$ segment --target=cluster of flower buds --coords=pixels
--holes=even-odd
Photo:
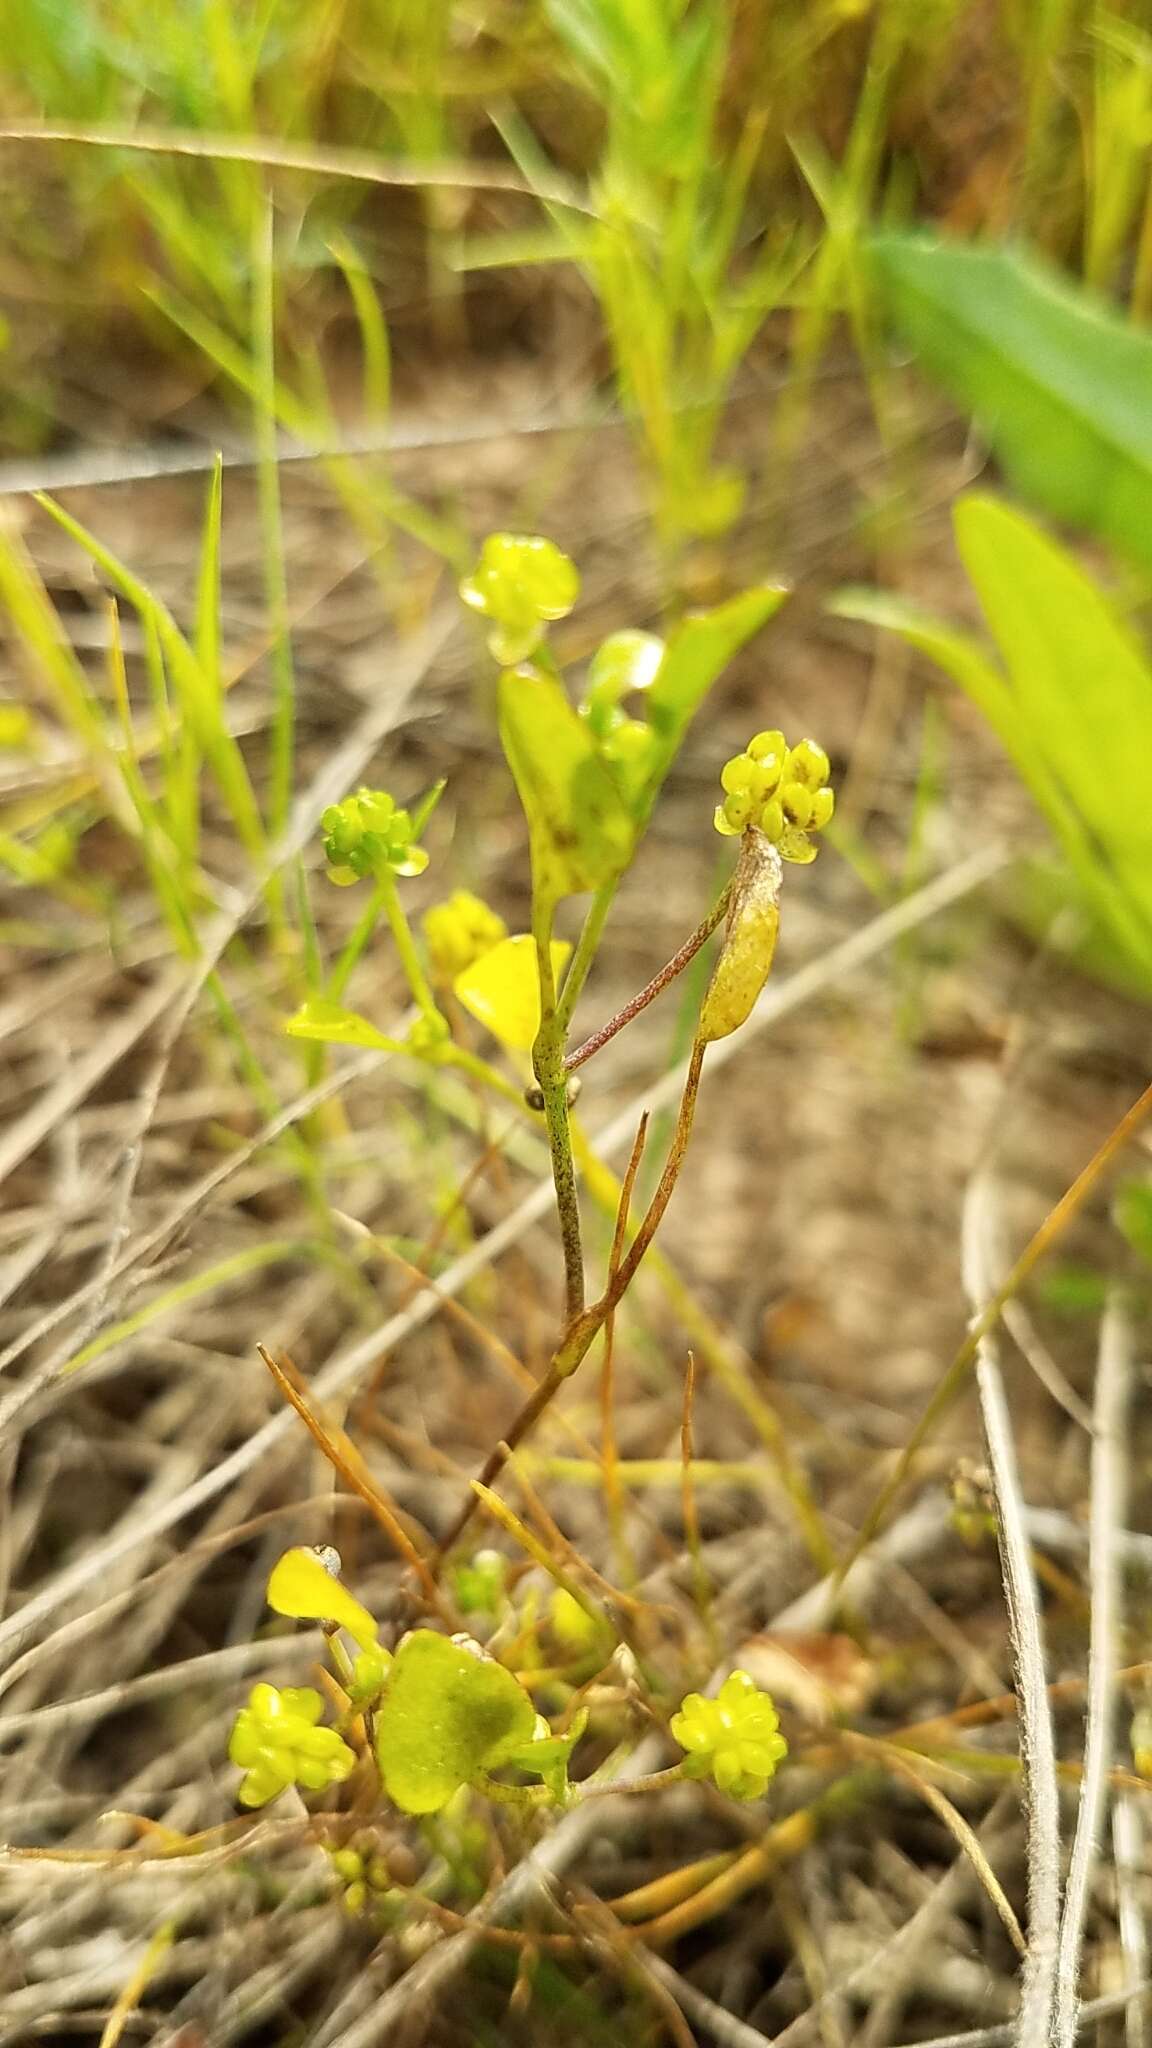
[[[370,1831],[365,1831],[343,1847],[329,1849],[328,1854],[332,1869],[343,1887],[343,1902],[346,1911],[356,1917],[373,1909],[386,1911],[389,1905],[403,1901],[403,1889],[398,1887],[399,1878],[413,1876],[411,1853],[402,1847],[395,1847],[390,1855],[386,1854]]]
[[[727,836],[738,836],[751,826],[760,830],[787,861],[805,865],[816,858],[817,848],[809,835],[824,829],[833,814],[835,798],[827,782],[830,770],[827,753],[809,738],[789,748],[781,731],[769,730],[755,735],[742,753],[725,763],[720,779],[726,796],[715,812],[715,829]]]
[[[229,1760],[245,1772],[237,1795],[243,1806],[262,1807],[294,1783],[312,1792],[346,1780],[356,1764],[356,1755],[333,1728],[318,1725],[324,1705],[320,1694],[312,1688],[279,1688],[260,1682],[251,1691],[247,1706],[238,1713],[229,1744]]]
[[[421,922],[432,972],[437,983],[448,985],[503,940],[508,933],[503,919],[478,897],[468,890],[458,889],[447,899],[431,907]]]
[[[475,570],[458,585],[462,601],[492,622],[487,644],[495,659],[506,667],[527,660],[542,640],[547,623],[567,616],[575,604],[579,589],[579,576],[574,563],[553,543],[543,537],[496,533],[485,539]]]
[[[787,1750],[771,1697],[759,1690],[751,1676],[739,1668],[726,1679],[715,1700],[696,1693],[688,1695],[669,1725],[675,1740],[685,1751],[684,1773],[693,1779],[710,1776],[722,1792],[741,1801],[761,1797]]]
[[[398,808],[388,792],[361,788],[357,793],[326,809],[320,817],[329,878],[337,884],[348,885],[362,878],[381,876],[387,869],[403,877],[421,874],[428,865],[428,854],[413,840],[413,823],[408,811]]]

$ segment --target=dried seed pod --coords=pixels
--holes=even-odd
[[[725,1037],[746,1021],[766,981],[774,954],[779,922],[779,897],[783,873],[781,855],[762,831],[752,827],[743,834],[738,864],[733,878],[731,902],[726,922],[724,943],[701,1010],[699,1037],[706,1044]]]

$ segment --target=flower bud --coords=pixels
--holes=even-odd
[[[788,749],[782,732],[768,729],[754,736],[743,753],[727,761],[720,774],[725,797],[713,816],[716,830],[725,836],[737,836],[753,826],[777,847],[783,859],[799,864],[809,864],[818,851],[809,835],[826,827],[834,811],[834,793],[828,785],[829,762],[825,751],[809,738]]]

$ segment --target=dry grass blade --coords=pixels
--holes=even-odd
[[[297,1414],[329,1463],[353,1493],[359,1496],[384,1531],[397,1554],[404,1559],[420,1583],[429,1604],[451,1629],[455,1619],[442,1597],[426,1561],[412,1541],[397,1508],[368,1473],[361,1458],[347,1439],[342,1443],[320,1420],[293,1374],[260,1343],[256,1347],[283,1398]]]
[[[901,2044],[901,2048],[1010,2048],[1014,2038],[1014,2022],[931,2038],[914,2043]],[[1123,2012],[1136,2000],[1146,2000],[1152,1997],[1152,1978],[1124,1990],[1101,1996],[1084,2004],[1080,2010],[1077,2033],[1082,2034],[1096,2022]]]
[[[967,1857],[979,1881],[1005,1928],[1018,1954],[1026,1956],[1027,1946],[1016,1915],[974,1830],[940,1789],[916,1769],[889,1744],[869,1742],[860,1745],[864,1752],[874,1751],[882,1755],[886,1766],[912,1787],[918,1796],[936,1813]]]
[[[974,1883],[973,1863],[962,1852],[924,1898],[913,1913],[876,1952],[854,1967],[776,2036],[776,2048],[797,2048],[819,2033],[822,2016],[838,1997],[863,1997],[871,1989],[884,2008],[885,2038],[891,2038],[894,2022],[906,1996],[909,1976],[929,1945],[939,1939],[943,1925],[951,1914],[961,1908]],[[990,1859],[1002,1848],[1007,1848],[1014,1832],[997,1832],[1015,1809],[1015,1792],[1006,1789],[987,1817],[981,1851]]]
[[[116,2048],[123,2036],[126,2027],[152,1977],[174,1940],[175,1930],[173,1923],[166,1923],[153,1937],[138,1965],[117,1999],[100,2038],[99,2048]]]
[[[1144,1861],[1146,1840],[1141,1801],[1126,1792],[1116,1799],[1113,1811],[1113,1851],[1117,1890],[1119,1932],[1127,1987],[1132,1993],[1148,1978],[1148,1923],[1143,1908]],[[1147,2014],[1139,2000],[1134,2000],[1125,2014],[1126,2048],[1148,2048]]]
[[[1056,1970],[1056,2000],[1052,2040],[1055,2048],[1071,2048],[1077,2032],[1078,1989],[1086,1912],[1103,1823],[1113,1746],[1117,1656],[1120,1627],[1121,1574],[1118,1532],[1123,1529],[1126,1501],[1126,1421],[1133,1364],[1134,1337],[1130,1306],[1118,1287],[1108,1300],[1101,1326],[1093,1416],[1090,1564],[1091,1617],[1083,1774],[1078,1814],[1067,1880]]]
[[[972,1179],[963,1210],[963,1280],[977,1320],[976,1380],[997,1512],[999,1545],[1019,1701],[1020,1749],[1026,1806],[1028,1863],[1028,1939],[1014,2039],[1017,2048],[1051,2048],[1060,1911],[1060,1811],[1053,1724],[1047,1685],[1041,1616],[1010,1419],[994,1338],[979,1310],[992,1293],[985,1264],[990,1193],[987,1181]]]
[[[644,1951],[643,1969],[669,1992],[689,2017],[702,2026],[721,2048],[773,2048],[773,2038],[726,2010],[682,1976],[662,1957]]]
[[[385,161],[373,152],[313,145],[299,146],[264,137],[247,139],[233,135],[176,130],[108,129],[66,124],[0,126],[0,141],[61,143],[150,154],[185,156],[216,162],[234,162],[305,172],[389,187],[500,191],[518,193],[586,213],[593,211],[576,186],[557,177],[533,184],[507,165]]]

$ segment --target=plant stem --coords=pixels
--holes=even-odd
[[[570,1073],[578,1069],[649,1005],[691,961],[715,930],[727,911],[731,892],[729,885],[701,923],[681,947],[640,992],[635,996],[611,1019],[565,1058],[565,1071]]]
[[[619,885],[619,877],[600,886],[594,896],[586,916],[574,954],[563,982],[558,1009],[558,1021],[562,1035],[566,1036],[575,1009],[597,950],[606,920]]]
[[[693,1046],[672,1142],[656,1191],[630,1248],[596,1308],[603,1311],[600,1319],[616,1306],[627,1290],[660,1225],[680,1174],[691,1133],[706,1048],[703,1040],[697,1039]]]
[[[439,1020],[441,1014],[423,968],[391,870],[384,869],[379,876],[379,888],[383,906],[412,995],[425,1018]]]
[[[538,896],[533,908],[533,933],[536,949],[540,997],[540,1024],[533,1050],[533,1067],[543,1098],[565,1266],[565,1331],[571,1328],[584,1310],[585,1288],[581,1223],[572,1148],[564,1054],[564,1033],[558,1013],[552,954],[553,906]]]
[[[377,880],[364,910],[330,974],[324,996],[332,1002],[342,1002],[349,981],[374,931],[382,910],[386,910],[389,884],[393,885],[390,873],[387,881]]]
[[[603,1295],[569,1322],[547,1370],[484,1465],[478,1483],[481,1489],[491,1489],[507,1464],[510,1454],[521,1444],[554,1399],[564,1382],[578,1369],[597,1336],[627,1290],[662,1221],[682,1167],[692,1127],[706,1047],[698,1038],[692,1051],[672,1143],[656,1191],[629,1250],[617,1269],[611,1273]],[[430,1564],[435,1575],[470,1523],[480,1497],[474,1486],[447,1534],[440,1540]],[[565,1097],[565,1136],[568,1131]]]
[[[617,1560],[617,1573],[631,1585],[635,1576],[625,1530],[623,1495],[619,1480],[619,1455],[614,1410],[615,1315],[611,1311],[605,1319],[600,1392],[602,1477],[605,1505]],[[609,1279],[615,1273],[624,1250],[636,1177],[641,1163],[648,1127],[648,1116],[646,1111],[641,1117],[628,1166],[619,1194],[609,1264]]]
[[[596,1797],[647,1794],[661,1791],[684,1781],[683,1760],[681,1762],[662,1770],[633,1779],[607,1780],[602,1782],[595,1778],[579,1782],[571,1787],[574,1804]]]
[[[256,376],[254,388],[254,421],[258,455],[257,474],[265,591],[271,635],[271,661],[274,687],[271,735],[269,830],[274,838],[284,830],[291,802],[294,765],[296,686],[289,623],[289,610],[279,486],[276,404],[274,214],[270,191],[256,216],[254,238],[253,346]]]

